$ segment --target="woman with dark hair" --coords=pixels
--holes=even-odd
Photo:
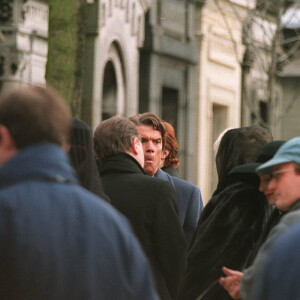
[[[79,181],[80,185],[100,197],[105,201],[110,202],[109,198],[104,192],[103,187],[98,170],[95,158],[92,136],[91,130],[87,124],[82,121],[77,119],[72,119],[71,137],[70,141],[71,147],[69,153],[70,160],[77,174]]]
[[[235,167],[244,164],[254,162],[256,161],[260,152],[264,145],[272,141],[272,135],[269,130],[259,126],[250,126],[231,129],[226,132],[221,139],[216,156],[216,166],[218,177],[218,182],[216,190],[213,193],[212,197],[203,210],[200,219],[198,229],[201,223],[205,221],[213,210],[215,206],[219,201],[219,196],[217,199],[215,196],[233,183],[235,183],[238,179],[234,176],[229,176],[230,171]]]
[[[223,265],[230,266],[236,270],[240,270],[249,264],[249,260],[268,218],[270,209],[266,198],[259,190],[259,179],[257,175],[243,176],[229,176],[230,171],[233,167],[250,162],[255,162],[262,147],[273,139],[269,130],[257,126],[252,126],[228,130],[221,139],[216,158],[216,163],[219,179],[218,186],[211,199],[203,210],[188,256],[187,271],[181,286],[179,299],[186,300],[204,299],[209,300],[227,300],[231,299],[225,290],[219,285],[218,280],[222,273]]]
[[[269,130],[259,126],[247,126],[249,127],[244,127],[232,129],[226,132],[221,140],[218,151],[216,157],[216,165],[218,176],[218,183],[216,191],[215,190],[214,195],[221,191],[229,184],[228,177],[229,172],[235,167],[246,163],[255,162],[257,158],[260,151],[265,144],[272,141],[272,135]]]
[[[161,169],[172,176],[179,177],[180,177],[178,173],[177,169],[179,165],[179,159],[177,158],[178,150],[178,143],[176,138],[175,131],[174,127],[169,123],[165,121],[161,121],[164,126],[166,132],[165,139],[165,144],[164,149],[162,153],[161,166],[160,164]]]

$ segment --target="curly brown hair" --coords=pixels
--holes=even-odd
[[[165,139],[165,145],[164,149],[167,149],[169,152],[168,156],[165,159],[164,163],[164,167],[171,167],[177,168],[179,165],[179,159],[177,158],[178,150],[178,143],[176,138],[175,131],[174,127],[169,123],[165,121],[161,121],[164,127],[166,132]]]

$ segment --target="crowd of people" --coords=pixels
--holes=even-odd
[[[296,281],[300,273],[300,257],[297,250],[300,240],[300,136],[287,141],[273,141],[270,130],[257,126],[231,128],[221,134],[215,146],[218,184],[207,205],[203,207],[200,188],[180,178],[176,133],[172,125],[150,112],[135,115],[128,118],[116,116],[101,122],[94,131],[82,120],[72,119],[69,110],[57,93],[48,87],[27,86],[6,91],[0,99],[0,299],[68,299],[205,300],[243,299],[248,300],[292,300],[300,298],[300,290]]]

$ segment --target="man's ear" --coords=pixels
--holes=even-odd
[[[18,150],[15,145],[15,143],[12,137],[10,132],[9,132],[8,128],[3,125],[0,125],[0,166],[1,166],[7,161],[17,154]]]
[[[133,140],[132,138],[131,144],[131,148],[130,146],[131,152],[135,155],[137,155],[139,153],[139,149],[138,146],[140,142],[140,141],[136,136]]]
[[[161,159],[163,159],[167,158],[170,152],[170,151],[166,149],[162,151]]]
[[[0,145],[3,149],[8,150],[15,149],[15,143],[7,127],[3,125],[0,125]]]

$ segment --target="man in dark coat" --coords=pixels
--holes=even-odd
[[[152,280],[152,276],[147,260],[131,230],[127,220],[108,204],[78,185],[66,153],[62,149],[68,139],[70,120],[68,111],[57,95],[47,89],[39,87],[28,87],[13,91],[0,98],[0,299],[24,300],[99,299],[105,300],[120,299],[149,299],[158,300]]]
[[[197,225],[203,206],[200,190],[198,187],[186,181],[168,174],[159,168],[162,158],[162,153],[165,147],[165,138],[166,132],[161,119],[153,113],[147,112],[148,113],[139,114],[130,118],[136,125],[142,141],[145,161],[144,168],[145,173],[149,176],[153,176],[171,183],[175,191],[176,198],[179,214],[179,218],[185,234],[186,238],[189,244],[197,227]]]
[[[136,126],[128,118],[114,117],[99,124],[94,133],[95,152],[100,162],[99,167],[105,193],[110,197],[112,204],[129,219],[138,238],[150,262],[156,278],[157,287],[162,299],[177,299],[177,290],[186,266],[186,255],[187,247],[183,232],[177,214],[174,191],[169,183],[159,179],[146,176],[143,170],[144,160],[143,149]]]

